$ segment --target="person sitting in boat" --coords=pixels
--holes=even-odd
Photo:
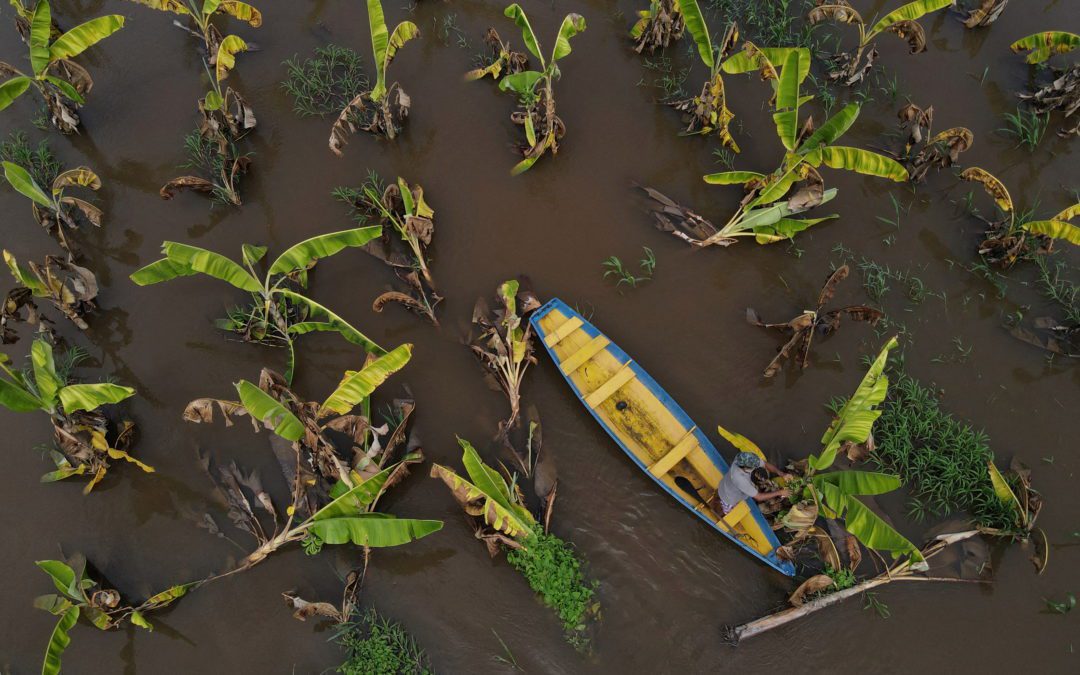
[[[751,477],[754,470],[762,467],[770,473],[789,480],[791,475],[781,471],[754,453],[740,451],[735,457],[730,469],[718,485],[715,501],[719,503],[719,510],[725,515],[735,508],[743,499],[751,498],[758,502],[766,502],[772,499],[790,497],[790,490],[784,489],[767,492],[760,491]]]

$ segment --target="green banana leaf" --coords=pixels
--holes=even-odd
[[[776,225],[781,220],[796,213],[788,206],[787,202],[779,202],[768,206],[750,210],[738,225],[737,231],[755,230]],[[820,205],[832,200],[838,192],[835,187],[824,191]]]
[[[8,161],[3,161],[3,166],[5,178],[14,189],[39,205],[48,209],[53,209],[53,202],[46,194],[34,181],[30,174],[23,167]]]
[[[500,81],[498,86],[501,91],[511,90],[520,97],[524,97],[530,94],[535,88],[537,83],[543,79],[543,73],[538,71],[521,71],[521,72],[510,74],[503,77]]]
[[[258,29],[262,24],[262,16],[260,11],[254,7],[238,0],[219,0],[217,9],[231,16],[236,19],[247,23],[253,27]]]
[[[564,17],[559,29],[551,58],[551,63],[563,58],[572,52],[569,40],[586,29],[586,23],[584,18],[580,14],[572,13]]]
[[[58,394],[64,384],[57,375],[52,347],[45,339],[36,339],[32,345],[31,352],[31,359],[35,385],[42,403],[50,409],[54,408],[56,403]]]
[[[188,266],[194,270],[224,281],[240,289],[255,293],[261,292],[264,288],[259,281],[240,265],[220,254],[197,247],[170,241],[165,241],[162,247],[164,253],[168,259],[180,264]]]
[[[1053,219],[1051,220],[1031,221],[1023,224],[1022,228],[1027,231],[1048,236],[1054,239],[1059,239],[1067,241],[1075,245],[1080,245],[1080,228],[1063,220]]]
[[[400,519],[388,514],[369,512],[350,516],[334,517],[313,517],[306,530],[326,543],[335,545],[349,543],[372,548],[389,547],[406,544],[441,530],[443,523],[437,520]]]
[[[29,41],[31,67],[36,76],[41,77],[50,64],[50,56],[49,43],[51,36],[51,9],[48,2],[39,1],[35,7],[31,21]]]
[[[516,504],[508,486],[499,473],[494,469],[484,464],[474,447],[466,440],[459,437],[458,441],[463,450],[463,463],[471,481],[476,487],[506,508],[514,510]]]
[[[138,285],[143,286],[154,284],[184,276],[191,276],[198,273],[188,265],[164,258],[148,265],[131,274],[129,278]]]
[[[46,409],[46,404],[25,389],[6,379],[0,379],[0,405],[14,412],[29,412]]]
[[[323,415],[332,412],[346,414],[367,397],[390,376],[405,366],[411,358],[412,344],[404,344],[377,358],[359,371],[348,371],[335,390],[320,407],[319,414]]]
[[[235,384],[242,403],[252,417],[262,422],[273,429],[274,433],[289,441],[296,442],[304,435],[305,428],[302,422],[280,402],[276,400],[257,386],[246,380],[241,380]]]
[[[120,15],[107,15],[90,20],[73,28],[62,35],[49,46],[49,62],[53,63],[60,60],[71,58],[80,54],[87,49],[120,29],[124,26],[125,18]]]
[[[1080,46],[1080,35],[1068,32],[1058,31],[1046,31],[1027,36],[1011,44],[1010,49],[1014,52],[1030,51],[1026,58],[1026,62],[1030,64],[1037,64],[1045,61],[1055,54],[1062,54],[1070,52]]]
[[[686,28],[690,33],[696,45],[700,57],[705,65],[711,70],[715,70],[715,56],[708,27],[697,0],[676,0],[680,11],[683,16]]]
[[[908,171],[903,165],[892,159],[871,151],[852,147],[828,145],[819,149],[820,155],[825,165],[831,168],[849,170],[860,174],[888,179],[898,182],[905,182],[909,177]]]
[[[76,600],[82,599],[82,593],[79,584],[82,575],[76,573],[72,567],[62,561],[52,560],[35,561],[35,564],[48,575],[58,590],[67,597]]]
[[[9,79],[0,85],[0,110],[4,110],[28,89],[31,83],[31,79],[24,76],[17,76]]]
[[[710,184],[717,185],[744,184],[752,180],[765,179],[765,175],[757,172],[749,171],[725,171],[706,175],[703,177],[705,182]]]
[[[182,15],[190,15],[190,12],[183,0],[130,0],[133,2],[160,11],[167,11]],[[208,0],[203,6],[204,10],[208,2],[216,2],[219,0]]]
[[[366,507],[373,503],[379,495],[391,473],[397,466],[396,464],[374,475],[350,489],[344,482],[339,481],[331,487],[330,495],[335,501],[328,505],[337,504],[338,511],[336,515],[343,516],[351,515],[357,511],[366,511]],[[344,500],[338,499],[345,496]]]
[[[850,470],[818,474],[812,477],[815,486],[819,487],[824,483],[828,483],[834,486],[844,495],[879,495],[894,491],[902,485],[902,481],[898,476],[886,473]]]
[[[451,491],[455,498],[468,514],[483,518],[484,522],[496,530],[516,539],[524,539],[533,535],[536,523],[532,516],[524,509],[508,509],[493,495],[485,492],[472,483],[466,480],[447,467],[436,464],[432,466],[431,475],[443,481]]]
[[[849,130],[858,117],[861,109],[858,103],[850,103],[830,118],[801,143],[797,151],[799,155],[804,155],[823,146],[830,145],[841,137]]]
[[[754,227],[755,241],[759,244],[770,244],[793,239],[796,234],[822,222],[838,218],[838,214],[832,214],[827,216],[810,219],[804,219],[782,218],[774,224]]]
[[[870,367],[852,396],[841,409],[822,437],[821,442],[825,446],[820,455],[810,455],[809,464],[814,471],[823,471],[833,464],[840,446],[847,441],[861,443],[866,441],[871,431],[873,424],[881,414],[881,410],[877,408],[885,399],[888,388],[888,379],[884,372],[890,350],[897,346],[897,340],[894,336],[884,346]]]
[[[242,259],[245,264],[252,267],[258,263],[266,255],[268,248],[264,246],[257,246],[249,244],[242,244]]]
[[[368,353],[382,355],[387,353],[385,349],[363,334],[339,316],[319,303],[295,292],[286,290],[278,290],[277,294],[287,298],[295,304],[307,307],[309,320],[289,325],[289,333],[296,335],[301,335],[318,331],[330,331],[337,332],[348,341],[361,347]],[[311,320],[312,318],[321,320]]]
[[[928,14],[951,6],[955,4],[955,0],[917,0],[901,7],[887,14],[874,24],[866,34],[864,42],[869,40],[889,27],[901,21],[914,21]]]
[[[524,10],[517,3],[513,3],[504,10],[504,16],[513,20],[522,33],[522,37],[527,49],[540,61],[541,65],[546,69],[546,62],[540,50],[539,43]]]
[[[1027,515],[1020,501],[991,458],[988,462],[988,471],[994,493],[1001,502],[1012,508],[1017,517],[1017,522],[1022,522]]]
[[[824,483],[822,492],[828,507],[840,517],[844,517],[845,529],[864,545],[876,551],[884,551],[896,558],[907,556],[914,562],[921,562],[924,558],[917,547],[856,498],[843,495],[835,485]]]
[[[790,47],[756,47],[778,70],[782,68],[789,53],[793,51],[799,52],[800,56],[799,62],[798,79],[800,85],[809,74],[811,65],[811,55],[809,49],[801,47],[796,48]],[[726,59],[721,65],[722,71],[729,74],[742,74],[759,70],[758,62],[746,51],[739,51]]]
[[[103,405],[117,403],[131,397],[136,393],[133,388],[109,383],[98,383],[94,384],[78,384],[68,385],[59,390],[59,398],[65,413],[70,414],[77,411],[84,410],[92,411]]]
[[[383,227],[376,225],[323,234],[303,241],[291,247],[281,254],[269,268],[269,274],[285,274],[307,269],[322,259],[333,255],[348,247],[360,247],[381,236]]]
[[[215,64],[215,74],[216,78],[219,82],[227,78],[230,70],[235,66],[235,54],[248,51],[248,45],[241,37],[234,35],[228,35],[221,42],[218,47]]]
[[[54,628],[49,641],[42,669],[42,675],[58,675],[61,671],[61,656],[71,642],[69,632],[77,623],[80,613],[80,608],[72,605],[61,617]]]

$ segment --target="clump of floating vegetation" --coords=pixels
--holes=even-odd
[[[811,118],[800,124],[799,110],[811,97],[801,95],[800,86],[809,73],[809,52],[801,48],[760,49],[748,42],[742,51],[725,61],[725,71],[740,73],[759,70],[763,79],[775,83],[773,120],[785,151],[780,165],[770,174],[739,170],[711,174],[703,177],[707,183],[717,185],[742,185],[746,193],[735,213],[721,228],[651,188],[645,190],[656,204],[653,208],[657,226],[695,246],[732,245],[744,237],[753,237],[760,245],[792,239],[798,233],[835,216],[806,219],[792,217],[832,200],[838,192],[835,188],[826,190],[818,169],[822,166],[900,182],[909,179],[908,171],[895,160],[868,150],[835,144],[859,117],[860,105],[851,102],[816,129]]]
[[[130,278],[141,287],[200,273],[223,281],[252,295],[251,305],[234,308],[225,320],[217,322],[219,327],[241,336],[245,341],[286,348],[288,353],[285,377],[291,383],[295,367],[294,338],[312,332],[334,332],[371,354],[379,355],[387,353],[373,341],[332,311],[303,294],[307,287],[309,273],[319,260],[333,255],[349,247],[362,247],[381,236],[380,226],[369,226],[320,235],[293,245],[265,267],[265,274],[256,270],[266,255],[268,248],[247,244],[242,245],[241,264],[212,251],[176,242],[162,242],[163,258],[135,271]]]
[[[1080,109],[1080,63],[1075,63],[1064,69],[1051,69],[1054,78],[1043,86],[1028,93],[1023,93],[1018,96],[1032,107],[1029,121],[1037,119],[1040,128],[1044,130],[1051,112],[1062,111],[1067,121]],[[1047,31],[1022,38],[1010,45],[1013,52],[1028,52],[1026,62],[1030,64],[1045,64],[1053,55],[1069,53],[1080,46],[1080,35],[1058,31]],[[1067,122],[1058,132],[1060,137],[1080,136],[1080,114],[1071,125]]]
[[[966,127],[953,127],[932,135],[933,115],[933,106],[923,108],[913,103],[908,103],[901,108],[897,114],[901,128],[907,135],[903,152],[896,154],[897,158],[907,167],[910,181],[914,183],[920,183],[924,181],[930,169],[953,167],[957,162],[961,153],[971,148],[974,142],[974,134]]]
[[[102,410],[104,406],[120,403],[136,393],[132,388],[111,383],[73,383],[73,370],[88,357],[84,350],[74,348],[55,357],[53,345],[44,337],[39,337],[32,343],[30,365],[21,371],[13,369],[11,358],[0,352],[0,405],[14,412],[44,412],[51,418],[54,434],[54,443],[48,454],[57,468],[41,477],[42,482],[52,482],[83,474],[90,479],[84,489],[86,495],[104,478],[112,460],[122,459],[148,472],[154,472],[153,468],[134,458],[129,452],[134,439],[135,425],[129,420],[114,421]]]
[[[50,121],[55,128],[66,134],[75,133],[81,122],[77,112],[94,84],[88,71],[72,59],[123,27],[125,19],[120,15],[107,15],[90,20],[66,32],[62,32],[53,18],[48,0],[38,0],[31,10],[20,0],[12,0],[11,4],[16,11],[16,26],[23,40],[29,47],[30,74],[25,74],[8,63],[0,62],[0,77],[8,78],[0,84],[0,110],[7,108],[33,85],[42,98]]]
[[[874,39],[885,32],[890,32],[908,42],[912,55],[926,50],[926,33],[917,20],[928,14],[952,6],[956,0],[915,0],[892,11],[868,26],[860,14],[845,0],[817,0],[817,4],[807,15],[808,21],[813,24],[829,21],[855,25],[859,32],[859,42],[851,51],[838,53],[832,57],[833,69],[829,74],[830,80],[850,87],[866,78],[872,70],[878,55],[873,43]]]
[[[550,56],[545,58],[539,42],[523,9],[515,3],[505,8],[504,15],[512,19],[522,32],[523,41],[527,49],[539,62],[540,70],[527,70],[521,55],[510,51],[509,46],[499,42],[499,54],[492,64],[497,70],[472,71],[465,76],[469,79],[478,79],[487,73],[498,79],[505,68],[506,72],[498,81],[499,90],[511,92],[517,96],[520,109],[511,114],[512,123],[523,127],[526,142],[518,147],[524,158],[512,168],[511,173],[517,175],[530,169],[541,156],[548,152],[557,155],[559,142],[565,134],[565,125],[556,113],[554,82],[562,75],[557,62],[571,53],[570,39],[586,29],[585,19],[581,15],[572,13],[565,16],[561,24]],[[497,40],[498,36],[492,28],[487,35]]]
[[[507,480],[499,471],[485,464],[469,442],[459,438],[463,453],[462,462],[468,476],[468,481],[449,468],[438,464],[433,465],[431,475],[443,481],[467,515],[471,516],[476,537],[485,543],[492,558],[505,549],[512,565],[527,578],[530,585],[559,616],[569,642],[583,651],[588,647],[588,620],[599,615],[600,607],[595,598],[595,585],[585,580],[580,559],[569,544],[548,532],[555,493],[554,485],[544,500],[544,514],[541,525],[527,506],[515,474]]]
[[[286,61],[287,79],[281,83],[282,88],[294,99],[293,110],[301,117],[319,116],[324,117],[330,114],[337,114],[352,100],[370,87],[363,69],[362,56],[350,48],[330,44],[315,49],[314,55],[302,61],[296,56]]]
[[[881,311],[865,305],[852,305],[825,311],[825,307],[833,298],[840,283],[849,276],[850,268],[844,264],[829,276],[819,293],[815,309],[804,311],[788,322],[776,324],[765,323],[752,308],[747,308],[747,319],[750,324],[769,329],[774,329],[791,336],[787,342],[779,348],[777,354],[764,370],[764,377],[772,377],[780,371],[785,360],[793,356],[800,370],[806,368],[810,361],[809,354],[814,334],[830,335],[838,329],[844,316],[853,321],[867,322],[873,327],[883,316]]]
[[[427,249],[432,243],[435,231],[434,211],[425,200],[422,187],[418,185],[411,186],[400,176],[395,183],[384,184],[378,174],[370,172],[365,183],[357,188],[339,186],[332,193],[335,198],[349,205],[352,218],[359,223],[376,223],[381,229],[381,235],[364,246],[363,250],[393,268],[397,277],[404,283],[404,290],[390,290],[378,296],[373,303],[373,310],[380,313],[388,303],[398,303],[428,319],[434,325],[439,325],[434,310],[443,298],[438,294],[428,263]]]
[[[396,137],[409,113],[411,99],[396,81],[387,86],[387,71],[398,50],[408,42],[420,35],[419,29],[412,21],[402,21],[390,32],[385,21],[381,0],[367,0],[367,10],[376,76],[374,86],[369,90],[356,95],[340,111],[329,136],[329,148],[335,154],[340,156],[350,134],[362,130],[391,139]]]
[[[374,609],[370,609],[358,619],[343,626],[337,637],[337,641],[347,652],[347,659],[335,671],[344,675],[430,675],[434,673],[427,655],[402,625],[379,615]]]
[[[16,148],[12,153],[28,163],[24,165],[13,161],[3,161],[4,177],[11,187],[30,200],[34,219],[73,257],[78,250],[68,238],[67,231],[78,230],[80,218],[100,228],[104,214],[101,209],[85,200],[65,193],[70,188],[85,188],[94,192],[101,188],[101,180],[92,170],[84,166],[61,172],[59,162],[45,160],[40,146],[36,157],[25,155]],[[51,180],[43,183],[49,187],[43,189],[31,171],[36,171],[41,179],[52,175]]]
[[[7,140],[0,142],[0,160],[10,162],[19,166],[28,172],[34,183],[38,185],[51,185],[55,179],[63,170],[63,164],[57,159],[50,146],[48,139],[41,139],[36,147],[31,145],[24,132],[19,131],[11,133]]]

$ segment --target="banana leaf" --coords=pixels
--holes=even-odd
[[[51,410],[55,406],[58,394],[64,383],[57,376],[52,345],[42,339],[34,340],[31,350],[31,359],[35,385],[42,403]]]
[[[63,387],[59,392],[59,398],[65,413],[69,414],[82,410],[92,411],[103,405],[117,403],[131,397],[136,393],[133,388],[109,383],[97,383],[95,384],[74,384]]]
[[[905,182],[909,177],[907,169],[902,165],[892,159],[871,151],[852,147],[826,145],[819,150],[821,158],[825,165],[831,168],[849,170],[860,174],[889,179],[898,182]]]
[[[3,165],[5,178],[16,191],[27,197],[40,206],[50,209],[54,208],[52,200],[46,194],[34,181],[30,174],[22,166],[4,160]]]
[[[869,40],[887,28],[901,21],[915,21],[927,14],[955,5],[955,0],[917,0],[901,7],[887,14],[874,24],[866,34],[864,42]]]
[[[542,66],[546,69],[547,64],[540,50],[539,43],[524,10],[517,3],[513,3],[504,10],[504,16],[511,18],[522,32],[522,37],[527,49],[540,61]]]
[[[17,76],[9,79],[0,85],[0,110],[4,110],[28,89],[31,83],[31,79],[24,76]]]
[[[229,35],[222,40],[218,47],[215,65],[215,72],[216,78],[219,82],[227,78],[230,70],[235,66],[235,54],[242,52],[246,52],[249,48],[247,43],[241,38],[235,35]]]
[[[1070,52],[1080,46],[1080,35],[1062,31],[1047,31],[1033,34],[1016,41],[1010,45],[1010,49],[1014,52],[1030,51],[1026,58],[1026,62],[1030,64],[1037,64],[1045,61],[1055,54],[1062,54]]]
[[[125,18],[120,15],[106,15],[88,21],[73,28],[62,35],[49,46],[49,64],[64,59],[68,59],[78,55],[98,42],[124,27]]]
[[[42,675],[58,675],[61,671],[61,658],[63,653],[72,641],[69,635],[70,630],[76,625],[80,614],[80,608],[72,605],[61,617],[55,626],[49,641],[42,669]]]
[[[586,23],[584,18],[580,14],[572,13],[564,17],[557,35],[551,58],[551,63],[563,58],[571,53],[570,39],[586,29]]]
[[[676,0],[683,17],[685,24],[695,43],[700,57],[705,65],[711,70],[715,70],[715,56],[707,24],[697,0]]]
[[[301,335],[318,331],[332,331],[337,332],[348,341],[363,348],[366,352],[377,355],[383,355],[387,353],[385,349],[363,334],[339,316],[321,304],[300,294],[287,290],[279,290],[278,294],[287,298],[295,304],[307,307],[309,320],[289,325],[289,332],[296,335]],[[313,321],[312,318],[320,320]]]
[[[31,21],[29,43],[31,67],[35,75],[42,76],[50,64],[50,53],[49,46],[52,25],[50,4],[46,1],[40,1],[36,4]]]
[[[274,433],[289,441],[296,442],[304,435],[305,429],[303,424],[288,408],[255,385],[245,380],[240,380],[235,386],[239,394],[241,401],[253,419],[257,419],[273,429]]]
[[[346,414],[367,397],[390,376],[405,366],[411,358],[412,344],[404,344],[377,358],[359,371],[348,372],[335,390],[320,407],[319,414],[323,415],[332,412]]]
[[[255,293],[261,292],[264,288],[259,281],[241,266],[233,261],[217,253],[197,247],[166,240],[163,244],[163,251],[168,259],[187,266],[194,270],[224,281],[240,289]]]
[[[269,274],[287,274],[308,268],[319,260],[333,255],[348,247],[361,247],[382,235],[382,226],[376,225],[335,232],[317,236],[303,241],[291,247],[281,254],[269,268]]]

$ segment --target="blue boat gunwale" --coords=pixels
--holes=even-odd
[[[624,364],[629,363],[636,377],[675,417],[687,429],[694,429],[695,437],[708,458],[726,475],[730,466],[702,430],[667,392],[633,359],[613,341],[575,310],[558,298],[553,298],[532,313],[530,322],[553,361],[558,363],[558,358],[552,347],[548,347],[543,338],[547,333],[539,324],[540,320],[553,310],[558,309],[568,318],[577,317],[582,321],[581,329],[592,338],[602,335],[610,342],[604,349]],[[719,532],[751,554],[785,575],[794,577],[795,571],[792,562],[780,560],[776,555],[775,550],[780,544],[759,508],[753,505],[751,509],[756,521],[774,547],[773,552],[764,555],[715,523],[680,494],[672,489],[658,477],[652,474],[649,469],[594,410],[586,405],[585,407],[597,422],[625,453],[641,470],[670,495],[715,530]],[[583,401],[584,395],[570,377],[560,372],[578,398]]]

